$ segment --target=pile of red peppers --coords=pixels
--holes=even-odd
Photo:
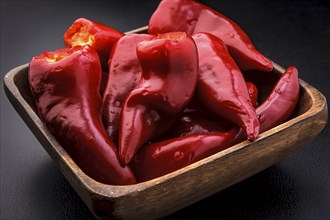
[[[64,34],[65,48],[60,49],[33,57],[29,66],[29,83],[39,115],[49,130],[81,169],[92,178],[105,184],[126,185],[152,179],[179,169],[245,140],[255,141],[261,133],[286,121],[294,111],[299,97],[298,70],[292,66],[286,69],[266,99],[260,100],[257,86],[252,82],[246,82],[244,73],[248,70],[257,70],[259,74],[269,74],[273,68],[273,63],[256,49],[247,35],[239,25],[220,13],[200,3],[190,0],[162,0],[150,19],[148,33],[141,34],[125,34],[103,24],[84,18],[77,19]]]

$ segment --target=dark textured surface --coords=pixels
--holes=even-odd
[[[199,219],[309,219],[330,219],[330,128],[329,123],[321,134],[295,155],[256,175],[208,198],[169,216],[167,219],[178,219],[195,217]],[[296,65],[300,72],[300,77],[317,88],[330,100],[330,6],[328,0],[315,0],[241,1],[237,0],[225,1],[202,1],[229,16],[244,28],[260,51],[283,66]],[[8,101],[1,85],[1,210],[1,219],[93,219],[92,215],[60,172]],[[150,16],[157,5],[159,1],[15,1],[5,1],[1,0],[1,84],[5,73],[16,66],[29,62],[32,57],[41,53],[45,50],[54,50],[63,46],[62,35],[77,17],[87,17],[116,28],[122,32],[147,24]]]

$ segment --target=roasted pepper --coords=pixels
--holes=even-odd
[[[94,21],[84,18],[80,18],[75,20],[71,26],[67,30],[64,35],[64,42],[67,47],[72,47],[78,45],[84,46],[85,45],[89,45],[94,48],[97,52],[99,56],[102,66],[104,70],[108,70],[108,63],[109,55],[112,48],[116,41],[121,38],[124,34],[111,27],[105,25],[98,22]]]
[[[255,69],[265,71],[271,71],[273,68],[272,62],[269,60],[258,51],[253,44],[246,33],[232,20],[218,12],[200,3],[190,0],[162,0],[150,19],[149,24],[149,33],[153,34],[170,32],[173,31],[184,31],[190,34],[201,32],[208,32],[220,38],[226,45],[230,53],[241,70],[248,70]]]
[[[208,108],[215,113],[235,123],[244,129],[250,140],[255,140],[259,134],[259,122],[254,108],[251,102],[244,78],[240,70],[237,66],[235,62],[229,54],[224,43],[219,38],[207,33],[198,33],[193,35],[193,38],[197,46],[199,59],[199,73],[196,93],[199,100]]]
[[[103,101],[102,116],[104,125],[110,138],[116,143],[118,142],[118,133],[120,117],[120,113],[125,99],[129,92],[133,90],[140,79],[142,70],[136,54],[136,47],[139,42],[152,39],[156,36],[145,34],[128,34],[118,40],[112,49],[109,60],[109,71],[107,84],[103,94]]]
[[[160,35],[154,40],[140,42],[137,47],[137,54],[142,70],[142,75],[141,79],[137,85],[128,95],[123,106],[121,114],[119,132],[119,151],[120,159],[123,164],[128,164],[141,145],[162,134],[167,130],[175,119],[175,116],[181,112],[193,96],[197,81],[198,65],[198,58],[196,46],[192,38],[184,32],[175,32]]]
[[[134,175],[129,167],[122,167],[119,162],[117,155],[117,150],[112,142],[109,138],[102,124],[101,117],[101,108],[102,102],[99,90],[102,71],[98,55],[92,47],[87,46],[76,46],[72,48],[60,49],[53,52],[46,52],[32,59],[29,66],[29,82],[39,115],[50,131],[61,145],[68,153],[79,167],[88,175],[97,181],[108,184],[123,185],[136,183]]]

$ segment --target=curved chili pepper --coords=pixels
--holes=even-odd
[[[132,161],[131,165],[138,181],[146,181],[172,172],[236,144],[242,141],[246,138],[242,129],[233,127],[230,130],[219,132],[222,122],[208,123],[209,119],[204,115],[194,116],[190,113],[188,114],[184,113],[180,121],[176,123],[177,130],[173,133],[181,137],[144,145]],[[297,103],[299,96],[299,87],[298,72],[295,67],[289,67],[281,77],[268,97],[261,105],[256,108],[256,112],[260,117],[260,131],[263,132],[276,126],[286,121],[293,112]],[[186,126],[195,128],[189,131]],[[219,123],[219,127],[214,126],[214,123]],[[231,128],[229,127],[221,127],[225,130]],[[204,134],[199,134],[201,132]]]
[[[286,121],[293,112],[297,104],[299,97],[299,92],[300,88],[297,67],[291,66],[286,69],[284,73],[278,81],[272,91],[264,102],[257,107],[256,110],[260,123],[260,132],[264,132]]]
[[[84,18],[79,18],[73,22],[73,23],[64,34],[64,42],[67,47],[72,47],[78,45],[84,46],[85,45],[89,45],[94,48],[97,52],[99,56],[103,69],[108,70],[108,61],[110,52],[113,46],[117,40],[121,38],[124,34],[118,31],[111,27],[105,25],[98,22],[94,21]]]
[[[140,81],[135,88],[128,95],[123,106],[121,114],[119,132],[119,151],[120,159],[123,164],[127,164],[132,158],[141,145],[162,134],[168,129],[175,119],[176,115],[181,112],[188,103],[193,95],[197,83],[198,61],[197,49],[193,40],[190,36],[183,32],[177,32],[160,35],[156,39],[139,43],[137,47],[137,53],[142,69],[142,76]]]
[[[132,161],[131,166],[136,176],[138,182],[149,180],[169,173],[184,167],[195,162],[212,155],[233,145],[236,136],[239,128],[234,128],[228,131],[219,133],[206,134],[202,135],[198,134],[193,134],[177,138],[170,139],[163,141],[143,146]]]
[[[128,34],[119,39],[114,46],[111,52],[109,60],[109,71],[107,84],[103,94],[103,99],[102,116],[104,125],[110,138],[116,143],[118,142],[118,133],[120,117],[120,113],[125,99],[129,92],[132,91],[141,78],[142,70],[136,54],[136,47],[138,42],[155,38],[155,36],[146,34]]]
[[[152,34],[163,33],[174,31],[184,31],[190,34],[201,32],[205,32],[210,33],[220,38],[226,44],[229,52],[233,57],[238,66],[243,70],[248,70],[255,69],[263,71],[271,71],[273,68],[272,62],[260,53],[255,47],[247,35],[240,26],[230,19],[222,14],[200,3],[190,0],[162,0],[150,19],[148,32]]]
[[[258,90],[255,84],[251,82],[246,82],[246,84],[248,91],[251,102],[254,108],[256,108],[258,105]]]
[[[130,168],[121,166],[117,157],[117,151],[114,145],[109,138],[102,124],[100,115],[102,101],[99,93],[99,89],[101,77],[101,67],[98,55],[93,48],[88,46],[76,46],[72,48],[60,49],[53,52],[47,52],[33,58],[29,66],[29,81],[32,93],[35,100],[39,115],[54,136],[81,169],[92,178],[102,183],[120,185],[132,184],[136,182],[135,178]]]
[[[297,104],[299,98],[299,94],[300,88],[297,68],[293,66],[289,66],[277,82],[272,90],[268,96],[263,102],[263,103],[256,108],[256,113],[258,117],[260,124],[260,133],[264,132],[270,129],[275,127],[280,124],[285,122],[290,116],[293,112]],[[242,129],[241,129],[235,138],[239,141],[245,139],[246,137]]]
[[[192,35],[197,47],[199,59],[199,73],[197,87],[197,96],[199,99],[205,106],[218,115],[227,119],[237,124],[245,130],[250,140],[255,140],[259,133],[259,122],[256,114],[251,102],[243,75],[232,58],[227,51],[226,47],[220,39],[208,33],[200,33]]]

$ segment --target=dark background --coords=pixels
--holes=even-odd
[[[168,219],[179,219],[183,217],[236,219],[330,219],[330,128],[328,124],[322,133],[295,155],[225,190],[169,216]],[[298,67],[301,78],[317,88],[330,100],[330,11],[329,0],[285,0],[269,1],[253,0],[203,1],[203,2],[233,19],[245,29],[259,50],[276,62],[284,66],[294,65]],[[89,219],[94,218],[42,147],[8,101],[1,86],[1,219]],[[40,54],[45,50],[53,50],[63,47],[63,34],[76,18],[85,17],[101,22],[124,32],[147,24],[150,16],[158,4],[157,1],[14,1],[1,0],[1,84],[4,76],[9,70],[19,65],[29,62],[32,57]]]

